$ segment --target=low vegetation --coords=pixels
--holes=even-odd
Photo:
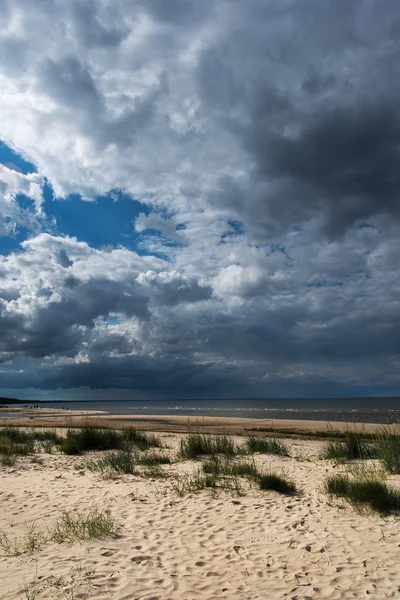
[[[113,535],[116,533],[117,525],[115,520],[108,511],[103,511],[96,507],[92,507],[86,515],[78,512],[71,512],[65,511],[55,523],[49,533],[49,538],[58,543],[67,542],[72,543],[78,541],[85,541],[94,538]]]
[[[345,475],[329,476],[326,481],[325,488],[328,494],[344,498],[349,502],[357,509],[369,509],[381,513],[400,512],[400,490],[391,487],[384,482],[376,479],[354,480]]]
[[[180,446],[180,457],[184,459],[197,459],[201,456],[209,455],[214,456],[221,455],[230,456],[234,456],[242,452],[241,448],[237,446],[229,436],[225,435],[217,435],[213,436],[195,433],[191,433],[185,438],[181,439]]]
[[[35,523],[28,526],[23,537],[19,538],[14,536],[10,536],[4,532],[0,533],[0,549],[5,556],[17,556],[26,553],[31,553],[40,548],[46,542],[46,535],[38,529]]]
[[[231,460],[223,459],[217,457],[213,457],[202,464],[202,469],[204,473],[218,477],[244,477],[253,480],[257,480],[260,474],[254,462],[232,462]]]
[[[175,492],[178,497],[182,497],[187,494],[197,492],[206,489],[212,497],[216,497],[223,491],[227,491],[235,493],[237,495],[244,495],[244,491],[238,477],[221,477],[215,474],[203,474],[200,470],[193,474],[188,474],[176,477],[171,483],[172,490]]]
[[[162,464],[169,464],[172,460],[165,454],[157,453],[153,452],[149,453],[140,453],[127,449],[108,453],[98,460],[92,460],[87,463],[87,468],[92,471],[97,471],[103,474],[108,474],[112,473],[119,474],[138,474],[137,467],[142,466],[154,468]]]
[[[271,472],[266,474],[261,475],[259,479],[259,486],[261,490],[272,490],[287,495],[294,494],[297,490],[295,483],[283,476]]]
[[[136,473],[136,469],[137,463],[135,459],[135,455],[129,450],[119,450],[121,451],[111,452],[99,459],[90,461],[87,464],[87,468],[92,471],[97,471],[103,474],[107,474],[111,472],[119,474],[130,474],[132,475]]]
[[[118,430],[103,428],[91,425],[85,425],[82,427],[67,430],[66,436],[61,446],[62,451],[66,454],[74,455],[81,454],[87,451],[118,450],[125,450],[134,447],[142,451],[152,447],[161,447],[162,445],[159,439],[154,435],[145,433],[133,428]]]
[[[392,434],[382,430],[378,437],[379,456],[382,463],[385,468],[389,473],[396,474],[400,474],[400,435]]]
[[[114,535],[117,529],[117,525],[116,521],[107,510],[101,510],[96,506],[91,508],[88,512],[84,514],[76,511],[72,512],[64,511],[60,517],[53,524],[53,525],[45,530],[40,530],[35,523],[28,526],[25,532],[21,537],[11,536],[2,532],[0,534],[0,550],[3,556],[17,556],[27,553],[31,553],[39,549],[49,542],[52,541],[59,543],[67,542],[72,543],[86,541],[90,539],[95,538]]]
[[[3,466],[11,466],[15,464],[16,457],[21,456],[33,455],[36,451],[51,452],[54,446],[61,444],[62,438],[53,430],[38,430],[32,429],[28,431],[13,426],[11,427],[5,427],[0,429],[0,461]]]
[[[331,459],[339,461],[342,461],[358,459],[370,459],[379,457],[379,446],[375,443],[364,440],[359,434],[353,431],[349,431],[344,439],[340,441],[334,440],[326,443],[321,453],[321,459]]]
[[[249,452],[254,453],[256,452],[266,454],[272,454],[284,456],[290,456],[289,450],[286,444],[280,440],[273,438],[262,438],[253,436],[249,436],[246,440],[246,444]]]

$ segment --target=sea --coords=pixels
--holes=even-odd
[[[200,418],[204,416],[219,417],[245,417],[259,419],[288,419],[376,423],[400,423],[400,397],[382,397],[376,398],[366,397],[364,398],[342,398],[328,399],[324,398],[300,399],[275,399],[271,398],[243,399],[234,398],[198,400],[153,400],[63,401],[46,401],[34,403],[42,407],[62,408],[77,411],[84,411],[88,410],[105,412],[113,415],[130,414],[145,416],[156,415],[180,415]]]

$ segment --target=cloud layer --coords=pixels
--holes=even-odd
[[[398,392],[399,257],[400,39],[400,5],[393,0],[290,0],[278,3],[263,1],[106,0],[64,1],[0,0],[0,140],[37,166],[37,173],[22,174],[12,165],[0,165],[0,244],[23,230],[25,238],[17,250],[4,249],[0,262],[0,387],[45,389],[98,387],[164,395],[315,395]],[[138,247],[97,248],[88,241],[58,234],[57,222],[47,218],[43,194],[47,182],[55,192],[54,202],[68,202],[68,194],[79,194],[84,202],[109,193],[109,203],[117,201],[111,190],[122,190],[148,207],[132,224],[132,233],[141,235]]]

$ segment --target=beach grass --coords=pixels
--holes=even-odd
[[[62,438],[56,434],[54,430],[39,430],[34,429],[27,431],[14,426],[0,428],[0,463],[4,466],[11,466],[15,464],[15,460],[17,456],[27,456],[33,454],[40,449],[46,452],[51,452],[55,444],[61,444]]]
[[[325,483],[325,489],[328,494],[344,498],[357,509],[366,509],[380,513],[400,512],[400,490],[396,489],[381,481],[374,478],[361,480],[354,480],[345,475],[336,475],[328,477]]]
[[[137,462],[135,454],[128,450],[121,450],[109,453],[97,460],[89,461],[86,465],[90,471],[97,471],[103,474],[111,472],[119,474],[128,474],[132,475],[137,473]]]
[[[132,427],[124,429],[121,432],[122,439],[124,444],[127,444],[135,447],[142,451],[146,450],[150,448],[162,448],[163,446],[162,442],[156,435],[149,433],[144,432]]]
[[[284,456],[290,456],[289,450],[286,444],[282,441],[275,438],[264,438],[252,436],[248,436],[246,440],[246,444],[249,452],[254,453],[256,452],[266,454],[272,454]]]
[[[85,424],[78,428],[69,428],[66,433],[66,436],[62,443],[61,448],[65,454],[75,455],[94,450],[96,451],[109,450],[121,450],[134,447],[142,451],[152,447],[162,447],[161,442],[157,436],[140,431],[134,428],[129,428],[118,430],[107,428],[103,428],[93,425]]]
[[[284,476],[282,476],[272,472],[261,475],[259,479],[259,486],[261,490],[272,490],[287,495],[294,494],[297,490],[295,483]]]
[[[196,433],[189,433],[189,435],[181,440],[180,445],[180,457],[183,459],[197,459],[201,456],[210,455],[212,456],[223,455],[232,457],[240,453],[241,449],[236,445],[230,436],[224,435],[208,435]]]
[[[134,475],[139,474],[137,467],[140,466],[150,468],[149,472],[154,476],[157,472],[156,468],[163,464],[171,464],[171,459],[164,453],[157,453],[153,451],[149,453],[134,451],[131,449],[124,449],[122,450],[109,452],[97,460],[88,461],[86,465],[90,471],[98,471],[103,474],[111,474],[109,473]]]
[[[400,435],[391,432],[383,429],[378,435],[378,439],[379,457],[383,465],[387,471],[393,474],[400,474]]]
[[[230,460],[222,459],[218,456],[214,456],[208,460],[203,462],[202,469],[204,473],[218,477],[241,477],[256,480],[258,479],[260,474],[253,460],[252,461],[234,462]]]
[[[205,473],[199,470],[192,474],[187,474],[179,476],[171,481],[171,487],[173,491],[178,497],[182,497],[188,494],[197,492],[203,490],[207,490],[212,497],[215,498],[219,496],[221,492],[225,491],[233,493],[237,495],[244,495],[243,488],[238,477],[223,477],[214,473]]]
[[[331,440],[326,443],[321,451],[320,458],[335,460],[339,462],[343,462],[348,460],[363,459],[371,459],[379,457],[379,446],[375,441],[371,442],[364,439],[356,432],[349,430],[343,440]]]
[[[54,522],[53,526],[49,532],[49,539],[58,543],[68,542],[73,543],[79,541],[86,541],[93,538],[116,535],[117,525],[116,521],[107,510],[101,510],[97,507],[92,507],[87,514],[80,513],[75,511],[74,512],[64,511],[59,519]]]
[[[0,533],[0,548],[4,556],[18,556],[25,553],[32,553],[41,548],[43,544],[47,541],[47,536],[41,531],[37,527],[36,523],[30,523],[28,526],[23,536],[20,538],[10,536],[4,532]]]
[[[29,524],[21,537],[11,536],[4,532],[0,532],[0,551],[3,556],[19,556],[23,554],[32,553],[40,549],[47,543],[52,541],[58,543],[68,542],[70,543],[87,541],[89,539],[115,535],[117,528],[117,523],[107,510],[101,510],[96,506],[92,506],[86,514],[75,511],[64,511],[58,519],[49,527],[43,530],[39,529],[36,523]]]

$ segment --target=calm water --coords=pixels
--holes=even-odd
[[[161,415],[207,416],[230,417],[246,417],[268,419],[287,419],[374,422],[391,423],[400,422],[400,398],[358,398],[322,399],[248,399],[172,400],[102,401],[48,402],[36,403],[43,407],[66,408],[73,410],[93,410],[104,411],[114,414]]]

